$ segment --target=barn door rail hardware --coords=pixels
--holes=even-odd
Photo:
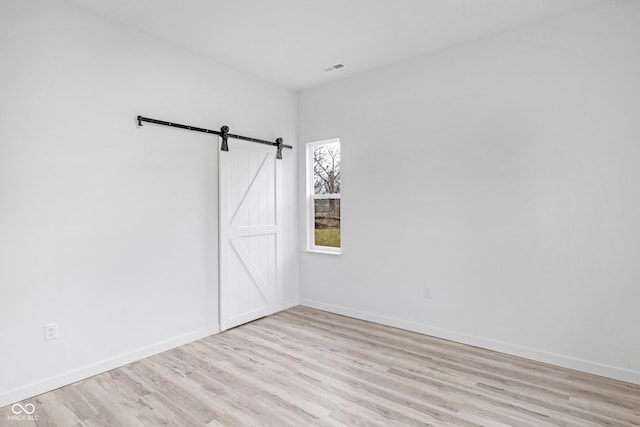
[[[214,134],[222,138],[221,151],[229,151],[228,146],[228,139],[231,138],[274,146],[277,148],[276,159],[282,159],[282,148],[292,149],[292,146],[284,144],[282,138],[277,138],[275,142],[229,133],[229,126],[223,126],[218,130],[214,130],[197,127],[149,118],[138,115],[137,118],[138,126],[142,126],[143,121],[144,122],[178,128],[203,133]]]

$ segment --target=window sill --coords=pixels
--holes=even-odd
[[[331,251],[327,251],[316,249],[307,249],[303,251],[307,253],[313,253],[329,255],[341,255],[342,252],[341,251],[337,252]]]

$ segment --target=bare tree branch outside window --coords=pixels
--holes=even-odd
[[[313,152],[314,176],[314,194],[340,194],[340,148],[338,144],[323,144],[315,147]]]

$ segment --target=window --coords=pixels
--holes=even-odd
[[[318,251],[334,253],[341,253],[340,198],[341,177],[340,164],[340,144],[339,139],[307,143],[307,187],[308,249]]]

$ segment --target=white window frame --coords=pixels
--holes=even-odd
[[[315,245],[315,219],[314,210],[315,200],[320,199],[341,199],[341,194],[314,194],[314,179],[313,156],[314,150],[316,146],[336,143],[340,144],[340,139],[334,139],[312,142],[306,144],[306,174],[307,180],[306,184],[307,206],[307,252],[313,252],[331,254],[337,255],[342,253],[342,248]],[[341,245],[342,247],[342,238]],[[341,232],[342,235],[342,227]]]

